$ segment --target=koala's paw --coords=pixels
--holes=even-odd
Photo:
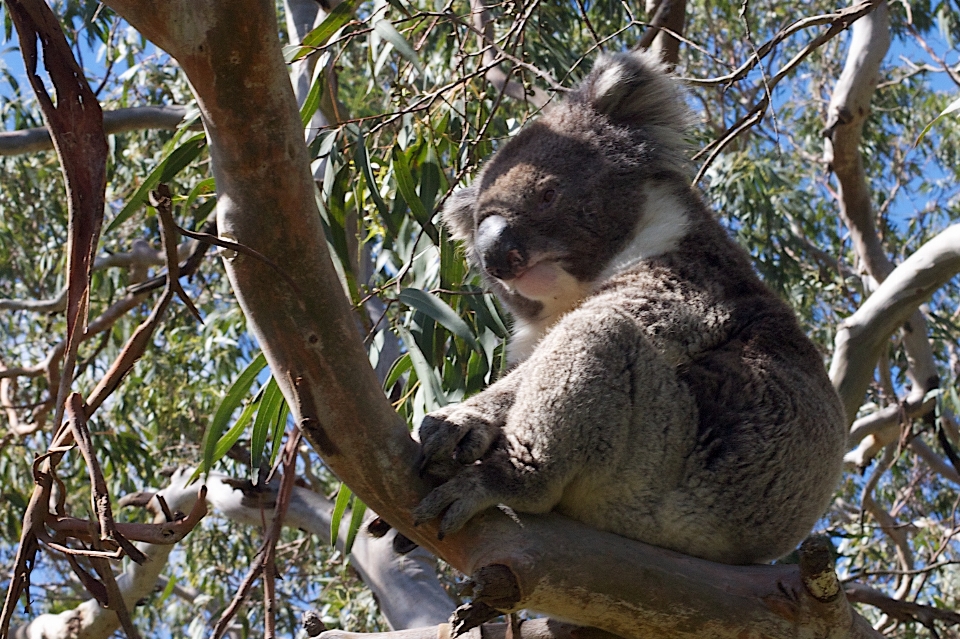
[[[473,408],[465,405],[458,405],[436,411],[425,416],[419,428],[421,451],[419,462],[420,475],[430,474],[441,479],[448,479],[454,476],[464,467],[472,464],[483,457],[501,435],[501,429],[488,421]]]
[[[437,537],[442,540],[445,536],[461,529],[474,515],[487,508],[497,505],[500,501],[494,490],[483,481],[482,464],[464,468],[453,478],[430,492],[414,510],[414,525],[418,525],[442,516]]]

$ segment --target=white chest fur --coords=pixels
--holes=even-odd
[[[582,301],[601,285],[617,274],[625,271],[641,261],[660,255],[676,248],[687,231],[689,216],[681,201],[670,186],[657,185],[647,189],[643,214],[638,221],[631,240],[609,263],[596,280],[587,282],[581,281],[565,271],[556,263],[551,264],[556,271],[555,285],[549,290],[530,298],[541,303],[544,307],[535,320],[517,319],[508,348],[508,360],[511,365],[521,362],[529,357],[541,339],[563,315],[579,306]]]

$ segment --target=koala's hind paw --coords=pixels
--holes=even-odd
[[[430,474],[447,480],[454,475],[463,467],[472,464],[483,457],[501,434],[500,427],[491,424],[468,406],[460,405],[439,410],[424,417],[419,429],[419,436],[422,448],[419,463],[420,475]]]
[[[478,466],[463,469],[457,476],[430,492],[413,511],[415,526],[442,516],[438,532],[438,538],[442,539],[447,535],[458,531],[475,515],[481,511],[498,504],[499,500],[482,484]]]

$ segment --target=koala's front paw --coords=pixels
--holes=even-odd
[[[430,474],[442,479],[448,479],[452,477],[465,466],[472,464],[484,456],[501,434],[499,426],[492,424],[474,408],[466,405],[459,405],[441,409],[425,416],[419,428],[419,436],[422,448],[419,466],[420,475]]]
[[[442,516],[437,537],[442,540],[446,535],[459,531],[475,514],[489,507],[497,505],[500,501],[496,494],[496,489],[483,479],[485,461],[480,464],[464,468],[454,477],[429,493],[414,510],[414,526]]]

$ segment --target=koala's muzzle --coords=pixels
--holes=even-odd
[[[527,256],[521,240],[515,231],[511,229],[506,219],[498,215],[494,215],[484,219],[478,227],[475,238],[475,247],[481,258],[484,270],[495,278],[502,280],[508,280],[518,276],[526,270]]]

